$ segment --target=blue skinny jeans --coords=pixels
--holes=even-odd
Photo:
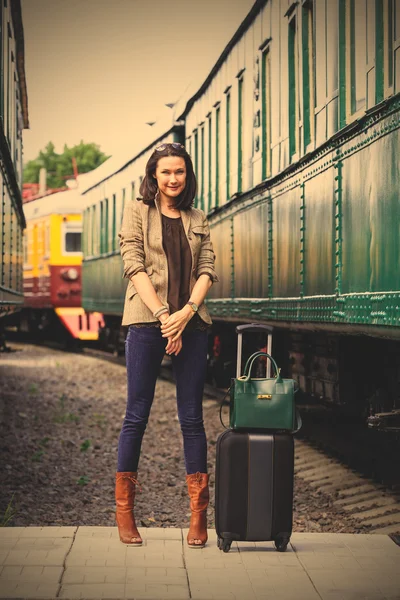
[[[168,339],[162,337],[161,331],[158,327],[142,328],[130,327],[125,342],[127,373],[127,407],[119,439],[117,472],[137,472],[142,440],[147,425],[154,396],[156,382]],[[182,348],[178,356],[172,355],[172,364],[176,382],[177,402],[178,415],[183,438],[186,473],[207,472],[207,444],[203,421],[202,402],[207,360],[207,331],[190,331],[182,334]]]

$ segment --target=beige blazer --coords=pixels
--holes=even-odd
[[[127,201],[124,212],[121,230],[119,234],[121,253],[124,265],[123,277],[128,278],[129,282],[126,291],[122,325],[126,326],[136,323],[155,321],[152,313],[142,300],[130,278],[144,269],[147,273],[160,300],[167,308],[168,280],[168,269],[167,260],[162,243],[162,218],[159,199],[155,200],[155,205],[149,206],[135,199]],[[192,258],[192,267],[190,283],[190,294],[198,277],[204,273],[208,274],[213,282],[219,281],[214,269],[215,256],[210,238],[209,226],[204,211],[194,208],[180,212],[184,229],[190,247]],[[199,308],[199,316],[207,323],[212,324],[210,316],[204,302]]]

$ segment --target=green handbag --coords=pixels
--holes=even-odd
[[[292,432],[299,431],[299,422],[296,416],[294,397],[294,379],[282,379],[278,368],[272,356],[264,352],[255,352],[248,360],[245,367],[243,376],[233,379],[230,391],[230,428],[235,429],[253,429],[284,430]],[[261,356],[267,357],[273,364],[275,371],[275,378],[251,379],[251,372],[254,361]]]

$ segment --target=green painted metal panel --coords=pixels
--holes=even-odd
[[[97,257],[93,259],[85,259],[82,264],[82,279],[83,283],[82,294],[82,305],[86,310],[103,312],[107,314],[115,314],[122,315],[127,279],[123,279],[123,265],[119,251],[108,257]]]
[[[400,131],[396,130],[392,135],[381,138],[372,148],[369,170],[371,172],[372,186],[370,197],[371,233],[371,248],[370,252],[371,260],[370,287],[371,291],[399,290],[400,286],[400,190],[399,186],[400,178],[399,150],[400,146]]]
[[[343,221],[343,264],[342,293],[359,292],[369,290],[371,236],[369,207],[369,196],[372,184],[370,173],[365,168],[365,160],[369,163],[371,150],[370,148],[345,159],[343,167],[343,197],[342,201]]]
[[[231,219],[226,219],[211,227],[211,238],[216,259],[215,268],[220,280],[220,282],[212,286],[207,297],[218,298],[231,298],[231,282],[233,263],[232,257],[233,245],[231,223]]]
[[[305,230],[305,285],[304,294],[309,295],[328,295],[334,293],[335,281],[334,276],[335,272],[334,265],[335,230],[334,211],[334,183],[335,171],[332,167],[305,182],[304,192],[305,214],[304,226]]]
[[[398,129],[389,136],[383,137],[344,160],[343,179],[343,293],[367,291],[381,291],[398,290],[400,279],[400,210],[399,187],[400,168],[398,158],[398,149],[400,145],[400,135]]]
[[[300,193],[298,187],[273,198],[273,228],[274,232],[273,237],[273,295],[278,297],[295,296],[299,296],[300,292],[300,229],[301,225],[300,216]]]
[[[260,298],[268,296],[268,262],[269,258],[268,251],[269,247],[268,224],[268,205],[266,202],[251,209],[241,212],[234,216],[234,256],[235,278],[235,293],[237,297]]]

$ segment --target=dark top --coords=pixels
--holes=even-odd
[[[192,265],[192,258],[189,244],[185,234],[181,218],[171,218],[162,214],[162,227],[163,247],[166,254],[168,267],[168,293],[167,300],[171,314],[181,309],[188,302],[190,295],[190,280]],[[191,331],[199,329],[204,330],[208,328],[208,324],[204,322],[198,314],[195,314],[185,327],[185,331]],[[157,326],[160,327],[160,321],[134,324],[133,327]]]
[[[171,218],[162,214],[162,224],[163,246],[167,258],[168,268],[168,293],[167,300],[171,314],[181,309],[189,300],[190,277],[192,265],[192,258],[190,248],[184,230],[181,218]]]

